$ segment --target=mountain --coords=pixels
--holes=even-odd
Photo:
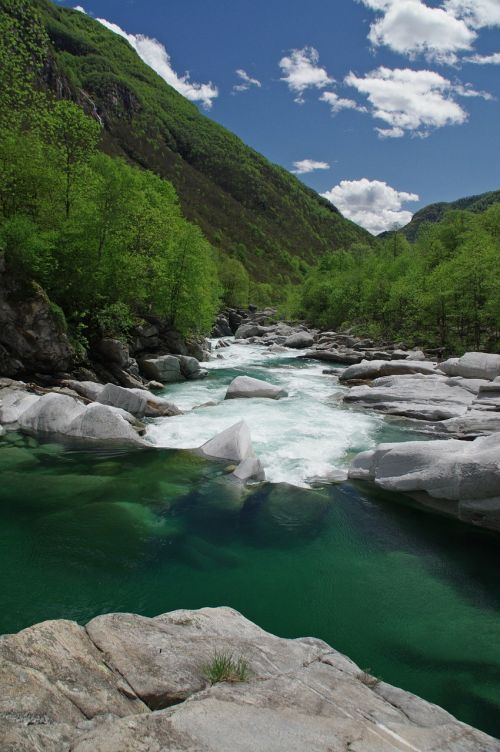
[[[214,246],[242,261],[256,279],[264,281],[295,278],[301,261],[312,263],[323,253],[359,242],[374,242],[370,234],[342,216],[335,207],[282,168],[271,163],[223,127],[206,117],[143,62],[125,39],[111,32],[95,20],[80,12],[57,6],[47,0],[35,0],[51,41],[51,52],[44,73],[44,84],[60,97],[73,99],[104,123],[103,150],[112,155],[121,155],[132,163],[151,170],[172,182],[177,190],[185,216],[199,225]]]
[[[421,225],[429,222],[434,223],[439,222],[448,211],[455,210],[469,211],[475,213],[480,213],[484,211],[493,204],[500,202],[500,190],[462,198],[452,202],[441,202],[429,205],[416,212],[411,221],[397,232],[404,234],[408,240],[412,242],[416,240]],[[385,232],[377,237],[390,237],[393,232]]]

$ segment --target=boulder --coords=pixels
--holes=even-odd
[[[314,344],[314,339],[313,335],[308,332],[304,331],[305,332],[298,332],[287,337],[284,343],[286,347],[297,349],[304,349],[310,347]]]
[[[353,350],[345,350],[327,349],[323,350],[315,349],[307,352],[304,357],[327,362],[334,362],[345,365],[361,363],[363,359],[363,355]]]
[[[71,622],[47,622],[3,639],[9,653],[0,672],[0,694],[3,712],[0,716],[2,748],[24,752],[197,752],[391,752],[401,751],[500,752],[500,742],[460,722],[439,707],[368,675],[347,657],[315,638],[281,639],[261,629],[228,607],[176,611],[152,618],[128,614],[110,614],[96,617],[83,628]],[[228,653],[247,662],[249,671],[245,681],[209,684],[204,671],[216,653]]]
[[[249,428],[243,420],[223,431],[205,443],[199,450],[201,454],[207,457],[226,460],[238,463],[254,455]]]
[[[24,412],[20,416],[18,421],[20,429],[33,434],[52,434],[81,439],[110,440],[130,444],[144,444],[133,426],[134,420],[131,416],[117,408],[93,402],[86,406],[80,401],[72,397],[54,393],[48,393],[40,398]]]
[[[263,466],[260,460],[255,457],[247,457],[246,459],[242,460],[232,473],[232,476],[242,482],[257,481],[264,481],[266,478]]]
[[[353,461],[349,470],[349,478],[369,481],[386,490],[410,494],[422,505],[472,524],[495,530],[500,530],[500,432],[486,437],[480,437],[469,443],[453,439],[428,442],[407,442],[395,444],[381,444],[376,449],[361,453]]]
[[[225,316],[221,314],[217,318],[212,331],[211,336],[214,337],[221,337],[232,336],[233,334],[230,324],[228,320]]]
[[[259,337],[263,335],[268,333],[268,328],[252,323],[245,323],[237,328],[234,336],[238,339],[247,339],[253,337]]]
[[[143,389],[133,389],[132,392],[145,400],[146,404],[144,416],[149,418],[162,417],[170,417],[182,414],[182,412],[175,404],[171,403],[164,399],[153,394],[147,390]]]
[[[98,397],[104,388],[103,384],[91,381],[79,381],[72,379],[64,380],[63,384],[79,394],[81,396],[91,401],[96,401]]]
[[[268,351],[268,352],[280,354],[278,353],[286,353],[288,349],[284,346],[275,342],[273,344],[269,346]]]
[[[364,360],[358,364],[353,365],[343,371],[339,379],[344,382],[370,380],[385,376],[412,374],[434,374],[439,373],[436,365],[428,361],[390,360],[392,361],[378,360],[374,360],[368,361]]]
[[[184,378],[181,373],[180,362],[177,356],[169,355],[165,355],[157,358],[148,358],[140,360],[139,364],[142,372],[146,378],[165,383],[181,382]]]
[[[426,376],[420,374],[393,376],[375,379],[370,386],[364,385],[353,387],[344,397],[344,402],[390,414],[422,420],[439,421],[465,415],[474,398],[471,392],[458,386],[451,386],[446,383],[446,377],[436,375]]]
[[[287,396],[287,392],[280,387],[265,381],[246,376],[239,376],[234,379],[229,386],[226,392],[225,399],[246,398],[266,398],[277,399]]]
[[[488,412],[471,409],[463,416],[446,420],[439,423],[437,429],[440,433],[444,433],[459,438],[466,438],[468,439],[491,434],[491,433],[500,432],[500,412]]]
[[[104,360],[117,365],[122,368],[126,368],[128,366],[130,357],[128,345],[120,340],[109,338],[104,338],[99,342],[98,349],[101,356]]]
[[[180,364],[180,369],[183,376],[189,380],[194,380],[204,378],[208,375],[208,370],[200,368],[200,362],[194,357],[179,355],[181,356],[177,356]]]
[[[110,383],[105,385],[97,397],[96,401],[101,404],[114,406],[122,409],[138,418],[144,417],[147,405],[147,400],[144,395],[122,387]]]
[[[14,387],[7,387],[0,390],[0,424],[8,425],[17,423],[20,417],[27,409],[35,404],[39,401],[40,396],[33,393],[28,392],[21,382],[20,388]]]
[[[460,358],[452,358],[440,364],[440,369],[450,376],[461,376],[467,378],[493,380],[500,375],[500,354],[492,354],[480,352],[468,352]]]

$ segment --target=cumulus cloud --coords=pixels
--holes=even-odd
[[[422,53],[427,59],[448,63],[457,63],[458,54],[470,50],[477,35],[467,22],[449,9],[430,7],[420,0],[360,0],[365,5],[381,15],[370,27],[369,39],[374,46],[386,46],[395,52],[414,58]],[[478,0],[450,0],[451,2],[475,4]],[[486,3],[494,0],[481,0]]]
[[[74,7],[74,10],[81,12],[85,14],[87,14],[86,10],[80,5],[78,5]]]
[[[294,168],[292,172],[299,175],[310,173],[317,170],[326,170],[330,169],[330,165],[326,162],[322,161],[318,161],[310,159],[305,159],[303,160],[295,161],[293,164]]]
[[[303,93],[309,88],[317,88],[322,89],[331,84],[334,83],[334,79],[330,77],[325,69],[319,65],[319,52],[313,47],[307,46],[301,49],[293,49],[288,56],[283,57],[279,62],[279,65],[283,74],[281,80],[287,83],[290,90],[296,95],[295,101],[299,103],[303,103]]]
[[[500,26],[500,0],[445,0],[444,6],[447,12],[456,17],[461,18],[470,26],[477,29],[485,27]]]
[[[101,18],[96,19],[107,28],[127,40],[144,62],[148,65],[170,85],[189,100],[200,102],[207,110],[212,106],[212,100],[218,96],[218,89],[211,82],[202,84],[191,81],[189,74],[179,75],[173,70],[170,57],[163,44],[155,39],[142,35],[129,34],[122,29],[118,25]]]
[[[335,92],[324,92],[320,97],[320,101],[327,103],[330,107],[332,114],[335,114],[344,109],[351,109],[366,112],[366,108],[361,106],[355,101],[351,99],[339,97]]]
[[[384,121],[387,127],[377,129],[381,137],[400,137],[407,133],[425,138],[431,129],[464,123],[469,115],[456,100],[456,96],[492,98],[489,93],[477,91],[470,85],[452,81],[431,70],[391,69],[382,66],[362,76],[358,76],[351,72],[345,79],[346,83],[368,98],[371,113],[374,118]]]
[[[420,200],[417,194],[399,191],[390,186],[385,182],[363,178],[359,180],[351,181],[344,180],[322,195],[336,206],[345,216],[374,234],[378,234],[384,231],[407,224],[412,219],[412,212],[402,209],[403,204]]]
[[[248,90],[253,86],[260,88],[262,84],[259,80],[250,76],[245,70],[241,69],[237,69],[236,73],[242,82],[233,86],[233,92],[243,92]]]

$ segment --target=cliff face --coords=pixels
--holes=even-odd
[[[205,609],[197,611],[176,611],[152,619],[130,614],[112,614],[94,618],[85,628],[67,620],[46,622],[0,639],[0,732],[3,750],[57,752],[286,752],[484,752],[500,752],[500,742],[463,724],[438,707],[362,672],[353,662],[318,639],[283,640],[267,633],[230,608]],[[243,682],[210,684],[205,677],[206,667],[218,652],[245,659],[250,672]]]
[[[63,317],[57,315],[57,309],[53,307],[42,289],[31,283],[21,282],[5,270],[3,259],[0,257],[0,375],[12,378],[37,374],[57,374],[68,370],[72,363],[73,353],[64,329]]]

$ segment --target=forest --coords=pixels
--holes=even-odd
[[[352,327],[360,334],[379,339],[400,339],[416,344],[439,347],[451,352],[462,352],[468,348],[497,351],[500,326],[500,204],[494,204],[481,214],[456,210],[448,212],[440,222],[422,224],[415,242],[411,245],[400,232],[380,241],[378,247],[372,248],[358,244],[343,252],[325,255],[306,276],[303,286],[289,290],[286,308],[288,315],[302,316],[320,326],[334,329]]]

